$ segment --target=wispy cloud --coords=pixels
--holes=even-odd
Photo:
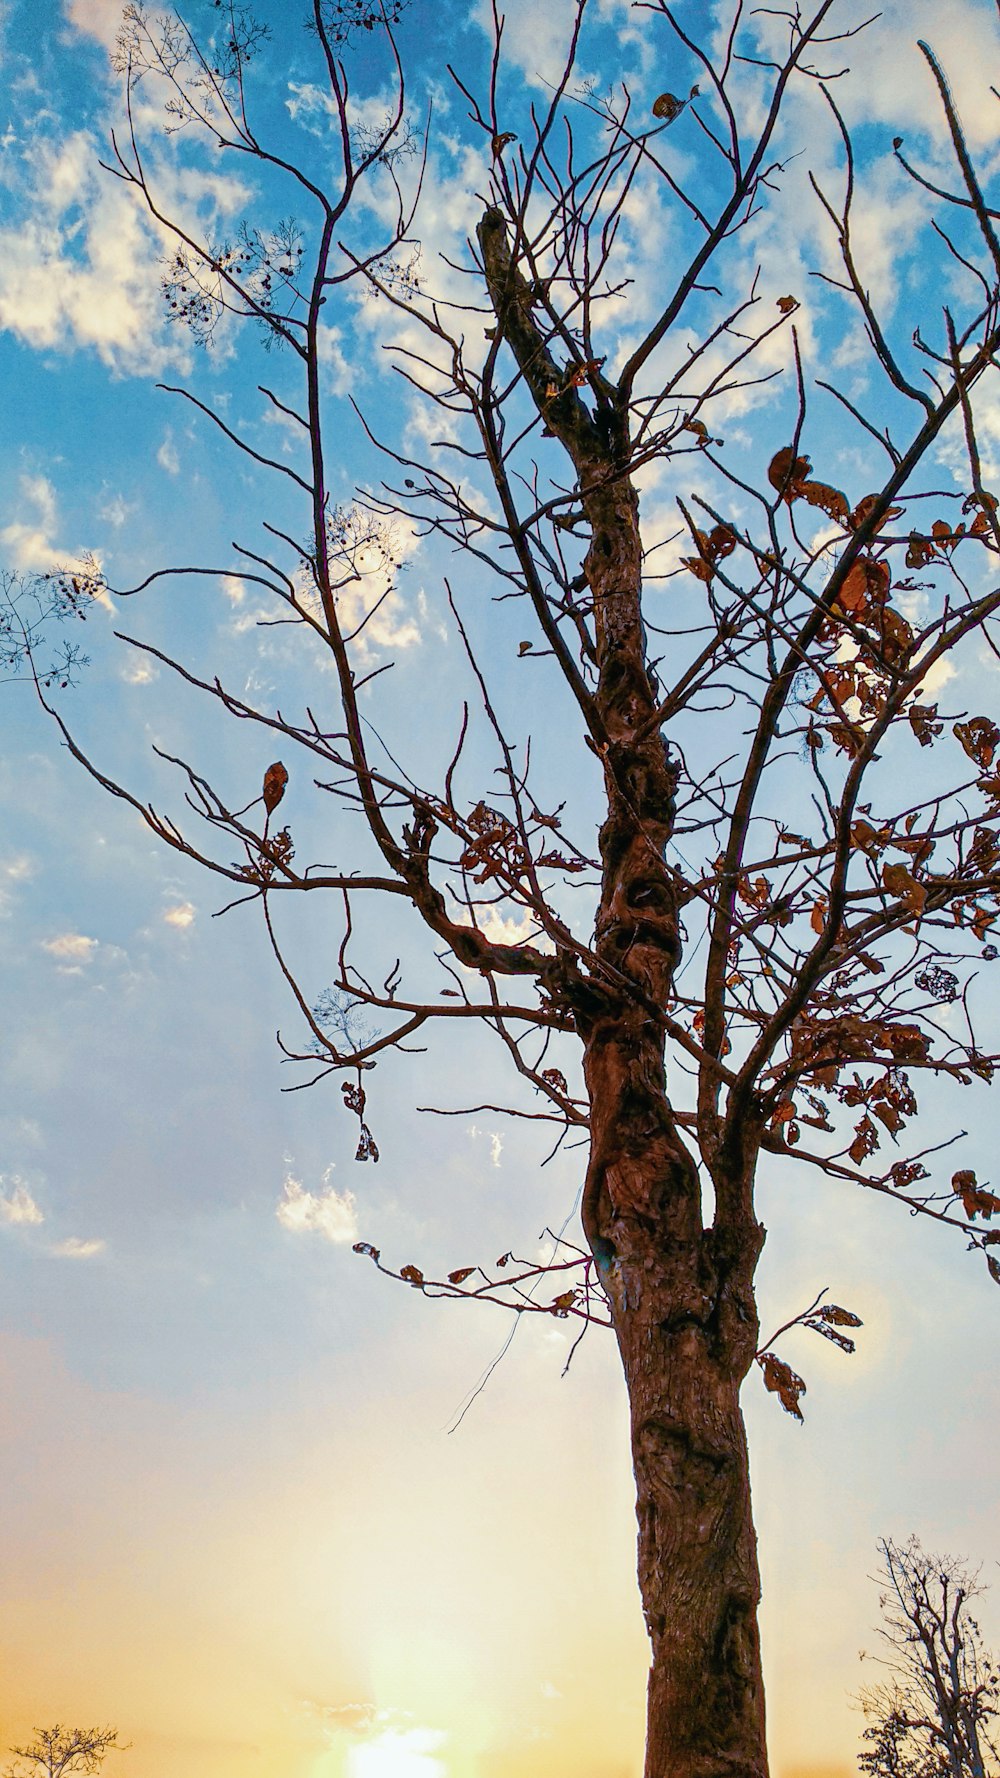
[[[308,1191],[290,1174],[285,1177],[282,1195],[276,1210],[277,1219],[284,1228],[294,1233],[315,1232],[336,1245],[353,1243],[358,1237],[354,1195],[349,1191],[339,1194],[331,1187],[316,1195]]]
[[[0,1221],[8,1225],[17,1226],[40,1225],[44,1220],[44,1215],[25,1183],[15,1175],[10,1178],[10,1190],[6,1192],[0,1189]],[[0,1188],[6,1183],[0,1175]]]
[[[179,455],[173,439],[172,429],[168,427],[157,451],[156,458],[159,465],[171,476],[177,476],[180,472],[181,465]]]
[[[69,1237],[54,1244],[50,1250],[54,1256],[83,1260],[95,1257],[106,1251],[107,1242],[102,1239],[83,1239],[75,1237]]]
[[[185,929],[191,926],[196,916],[196,909],[192,903],[188,901],[172,905],[165,910],[162,916],[164,922],[170,926],[179,929]]]
[[[98,946],[98,940],[81,934],[73,933],[64,933],[50,940],[42,941],[42,948],[60,962],[77,965],[90,962]]]

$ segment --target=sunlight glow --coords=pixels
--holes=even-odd
[[[439,1731],[418,1728],[402,1731],[388,1728],[373,1740],[350,1751],[347,1762],[347,1778],[444,1778],[445,1765],[431,1750],[441,1745],[444,1737]]]

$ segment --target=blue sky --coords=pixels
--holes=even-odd
[[[273,1033],[298,1041],[296,1015],[251,908],[213,920],[227,889],[158,845],[126,804],[111,801],[75,766],[26,685],[2,685],[0,948],[6,1015],[0,1043],[0,1416],[10,1431],[0,1455],[0,1744],[24,1739],[34,1722],[112,1720],[132,1744],[120,1768],[160,1778],[630,1778],[640,1769],[645,1642],[633,1578],[634,1528],[623,1393],[611,1341],[592,1331],[562,1380],[569,1339],[560,1323],[527,1323],[456,1433],[447,1431],[506,1338],[501,1312],[431,1304],[377,1276],[349,1247],[362,1235],[399,1261],[456,1265],[535,1245],[574,1210],[582,1153],[564,1150],[546,1168],[530,1127],[488,1113],[434,1120],[413,1108],[498,1099],[496,1058],[483,1039],[443,1030],[427,1055],[384,1060],[370,1090],[379,1166],[354,1164],[355,1129],[334,1082],[294,1094]],[[270,708],[329,696],[323,663],[256,622],[261,606],[230,540],[257,547],[261,519],[302,532],[293,486],[242,464],[194,409],[154,385],[182,382],[259,448],[295,465],[294,444],[255,388],[293,389],[290,363],[225,330],[207,353],[164,319],[159,251],[125,189],[99,168],[121,108],[108,57],[118,13],[113,0],[9,0],[0,10],[8,112],[0,115],[0,365],[7,421],[0,439],[0,562],[26,576],[95,552],[112,587],[128,586],[164,562],[223,566],[222,582],[189,579],[98,608],[71,631],[91,660],[58,704],[90,753],[158,807],[180,809],[177,778],[151,747],[208,764],[232,808],[256,795],[274,742],[218,717],[153,660],[114,641],[116,627],[183,655]],[[851,1360],[805,1335],[787,1355],[810,1381],[801,1429],[750,1378],[746,1392],[765,1594],[763,1618],[775,1778],[848,1772],[860,1727],[849,1706],[875,1615],[875,1539],[889,1533],[995,1561],[998,1470],[995,1287],[953,1240],[791,1167],[762,1170],[762,1319],[769,1329],[826,1286],[866,1322]],[[924,211],[885,151],[900,118],[930,165],[945,165],[944,135],[914,38],[928,35],[947,64],[972,144],[993,168],[1000,33],[987,0],[892,0],[838,91],[865,170],[857,246],[903,337],[941,280],[925,253]],[[370,630],[372,666],[394,658],[393,693],[377,707],[386,740],[447,757],[467,676],[442,593],[450,558],[403,526],[395,539],[406,568]],[[821,106],[804,94],[790,108],[783,200],[741,243],[733,273],[759,259],[767,297],[795,292],[808,372],[862,378],[855,331],[808,271],[833,263],[805,172],[838,180],[837,145]],[[485,12],[414,4],[400,28],[418,123],[434,101],[421,264],[441,280],[474,220],[484,160],[442,68],[448,58],[479,83],[489,60]],[[382,307],[347,296],[331,322],[326,395],[342,438],[333,493],[344,500],[382,475],[346,397],[388,437],[436,437],[378,347],[394,326]],[[506,721],[538,741],[546,792],[592,822],[593,783],[565,743],[568,717],[517,660],[518,612],[472,600],[474,635],[488,651]],[[169,198],[229,231],[258,204],[273,220],[280,198],[246,167],[208,164],[150,120],[150,156]],[[323,165],[309,38],[274,4],[275,46],[261,64],[260,115]],[[600,0],[582,72],[627,78],[643,105],[669,83],[645,13]],[[567,10],[518,2],[508,9],[506,102],[515,128],[556,66]],[[627,218],[635,288],[615,344],[650,311],[683,231],[650,207]],[[303,854],[337,861],[356,838],[290,757],[286,811]],[[720,422],[737,452],[784,440],[788,377],[725,404]],[[282,934],[312,996],[332,974],[332,915],[312,906],[288,913]],[[810,438],[818,473],[843,486],[869,472],[856,437],[831,408]],[[930,1103],[933,1128],[963,1122],[981,1178],[991,1167],[994,1118],[986,1090]],[[951,690],[963,707],[996,709],[996,676],[971,656]],[[351,59],[357,98],[376,115],[386,72],[364,45]],[[673,487],[651,475],[642,494],[649,529],[671,532]],[[1000,402],[986,396],[982,432],[988,471],[1000,452]],[[419,970],[416,934],[404,924],[374,934]],[[986,1634],[1000,1641],[1000,1594],[981,1613]],[[954,440],[935,467],[954,486]]]

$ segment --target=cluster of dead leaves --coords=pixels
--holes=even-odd
[[[907,551],[905,559],[907,567],[919,569],[935,563],[946,562],[962,539],[977,539],[995,550],[995,517],[999,503],[996,495],[984,490],[982,495],[971,493],[963,503],[963,511],[967,513],[975,507],[979,508],[970,526],[963,522],[954,527],[945,519],[934,520],[927,534],[914,530],[909,534]]]
[[[766,1388],[777,1395],[784,1410],[801,1422],[803,1418],[799,1400],[807,1391],[806,1381],[773,1351],[764,1351],[756,1354],[756,1361],[761,1369]],[[855,1351],[855,1341],[841,1331],[844,1327],[857,1328],[863,1325],[860,1317],[836,1304],[820,1304],[790,1325],[801,1325],[821,1335],[835,1344],[848,1355]]]
[[[961,1203],[965,1216],[972,1222],[978,1215],[988,1222],[995,1213],[1000,1213],[1000,1197],[985,1188],[978,1185],[975,1172],[968,1169],[962,1169],[953,1174],[951,1183],[954,1194]],[[1000,1231],[995,1239],[1000,1241]]]
[[[366,1095],[359,1077],[358,1083],[344,1082],[341,1087],[344,1100],[345,1109],[358,1117],[360,1127],[358,1144],[355,1156],[355,1161],[364,1162],[370,1160],[376,1164],[379,1160],[379,1150],[364,1117],[366,1102]],[[354,1251],[365,1250],[363,1244]]]
[[[725,525],[719,524],[707,533],[697,528],[693,529],[693,539],[698,552],[697,556],[681,557],[682,563],[689,571],[706,584],[710,584],[715,575],[718,563],[733,552],[738,540],[735,532]],[[691,430],[696,422],[690,422]]]

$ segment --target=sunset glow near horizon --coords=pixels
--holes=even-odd
[[[76,767],[26,685],[2,684],[0,934],[5,1010],[0,1146],[0,1758],[38,1725],[114,1723],[127,1746],[104,1769],[134,1778],[639,1778],[648,1647],[635,1582],[635,1527],[624,1388],[611,1337],[592,1328],[562,1376],[574,1335],[564,1322],[525,1316],[498,1365],[511,1325],[498,1308],[434,1303],[379,1276],[351,1245],[374,1240],[393,1262],[449,1267],[540,1251],[577,1205],[583,1151],[566,1145],[549,1163],[531,1125],[487,1113],[432,1118],[413,1108],[497,1102],[499,1064],[483,1038],[434,1038],[427,1054],[381,1061],[371,1096],[379,1166],[354,1164],[355,1128],[334,1082],[293,1094],[273,1034],[295,1035],[295,1013],[252,909],[214,919],[226,888],[157,846],[130,809],[106,796]],[[744,1390],[764,1588],[762,1628],[774,1778],[848,1778],[859,1741],[860,1649],[875,1647],[877,1539],[909,1536],[984,1564],[984,1639],[1000,1646],[1000,1389],[993,1353],[1000,1293],[958,1240],[788,1164],[761,1169],[761,1316],[767,1333],[824,1289],[864,1319],[852,1358],[800,1331],[785,1354],[810,1384],[800,1428],[751,1375]],[[203,355],[163,316],[158,248],[121,185],[99,169],[122,106],[110,59],[118,0],[0,0],[0,36],[9,112],[0,116],[0,351],[7,423],[0,438],[0,565],[29,576],[96,551],[112,584],[130,585],[167,560],[230,564],[229,538],[253,536],[263,487],[188,406],[154,385],[185,382],[277,456],[298,447],[250,402],[263,375],[258,347],[225,336]],[[151,749],[210,764],[237,808],[257,794],[274,742],[218,723],[150,657],[114,643],[115,627],[217,661],[236,687],[278,707],[298,685],[285,633],[257,627],[258,604],[234,556],[229,576],[95,609],[73,635],[92,659],[58,705],[94,757],[163,809],[179,805],[175,774]],[[860,144],[859,249],[885,302],[912,277],[913,199],[887,149],[899,118],[932,165],[947,166],[942,125],[916,38],[930,39],[948,70],[974,150],[995,167],[1000,28],[993,0],[888,0],[837,93]],[[484,81],[490,9],[413,1],[399,28],[417,119],[434,103],[422,232],[425,266],[461,249],[487,169],[443,68]],[[405,573],[372,632],[372,664],[393,657],[401,701],[431,725],[439,699],[461,708],[461,660],[442,618],[445,555],[404,536]],[[822,288],[809,274],[824,252],[806,181],[810,165],[840,177],[829,123],[806,95],[791,107],[784,146],[801,206],[752,240],[753,251],[796,297],[810,376],[838,351]],[[335,499],[381,476],[346,399],[390,425],[412,418],[378,344],[385,317],[359,299],[331,322],[326,369],[345,435]],[[278,0],[264,0],[275,38],[259,69],[261,116],[299,124],[318,153],[315,45]],[[641,114],[665,83],[651,13],[597,0],[582,73],[628,80]],[[510,0],[506,38],[512,114],[542,93],[566,43],[567,1]],[[169,196],[232,229],[257,196],[253,170],[226,159],[198,173],[181,139],[159,138],[155,162]],[[985,1181],[995,1160],[990,1097],[981,1086],[946,1103]],[[308,909],[288,941],[314,998],[333,973],[324,916]],[[335,855],[296,765],[285,804],[305,856]],[[996,665],[980,661],[948,687],[956,708],[997,709]],[[365,43],[349,51],[358,98],[377,112],[384,65]],[[650,299],[670,230],[649,215],[650,261],[636,260],[636,303]],[[728,416],[747,437],[788,394],[787,378]],[[1000,486],[1000,399],[986,401],[986,481]],[[846,486],[860,471],[840,433],[823,473]],[[525,712],[502,664],[497,678],[512,726]],[[667,494],[650,484],[643,508],[667,529]],[[330,676],[309,661],[314,699],[330,695]],[[729,8],[680,0],[699,24]],[[210,0],[190,0],[191,24],[210,20]],[[845,24],[869,10],[843,0]]]

